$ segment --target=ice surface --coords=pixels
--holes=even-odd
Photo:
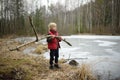
[[[116,39],[120,40],[120,36],[114,36],[102,35],[73,35],[69,36],[62,36],[65,38],[77,38],[90,39],[115,39],[116,41]]]
[[[104,79],[102,80],[106,80],[107,77],[109,73],[113,77],[111,78],[120,77],[120,36],[111,36],[101,35],[103,36],[99,35],[72,35],[70,36],[63,36],[63,38],[64,38],[68,41],[74,46],[71,47],[66,44],[67,43],[61,42],[61,44],[60,42],[61,46],[59,57],[60,56],[59,58],[63,58],[68,59],[69,57],[72,58],[89,58],[85,60],[78,59],[80,60],[76,60],[80,63],[90,63],[92,66],[94,71],[99,73],[104,76]],[[25,37],[21,38],[17,38],[16,41],[21,41],[21,42],[34,40],[36,38],[34,37]],[[24,50],[24,53],[31,53],[32,50],[33,52],[33,48],[26,48],[28,49]],[[44,56],[49,59],[49,51],[45,53]],[[39,41],[41,42],[45,44],[46,44],[46,40],[41,40],[43,41]]]
[[[100,40],[96,40],[93,42],[98,42],[99,44],[97,45],[101,46],[106,47],[111,47],[116,44],[118,43],[116,42],[106,41]]]

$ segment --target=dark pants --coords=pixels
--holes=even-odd
[[[58,63],[59,53],[59,49],[50,49],[50,65],[54,65],[53,64],[54,59],[56,64]]]

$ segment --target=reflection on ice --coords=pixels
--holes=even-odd
[[[118,57],[120,55],[120,52],[114,51],[113,49],[105,49],[105,51],[112,54],[114,54],[114,56]],[[118,55],[118,56],[117,56]]]
[[[118,43],[114,42],[108,41],[99,40],[96,40],[93,42],[98,42],[99,44],[97,45],[105,47],[110,47]]]

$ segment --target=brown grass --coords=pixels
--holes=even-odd
[[[61,66],[64,68],[62,69],[59,71],[59,70],[55,72],[51,73],[51,75],[49,75],[48,79],[53,80],[64,80],[62,79],[67,80],[96,80],[96,79],[93,75],[90,69],[91,68],[86,67],[89,66],[87,64],[83,64],[79,67],[76,67],[70,66],[66,64]]]
[[[59,61],[61,62],[59,63],[61,67],[61,69],[59,69],[49,70],[49,60],[46,59],[42,56],[38,56],[38,57],[27,55],[22,53],[22,51],[14,51],[12,52],[8,51],[7,46],[11,46],[10,47],[14,45],[14,46],[18,44],[15,42],[12,43],[12,45],[8,44],[10,45],[6,44],[6,42],[7,40],[2,39],[2,41],[0,38],[0,46],[1,44],[0,53],[0,80],[9,80],[10,78],[16,80],[16,79],[23,80],[96,80],[87,64],[84,64],[80,65],[80,67],[71,66],[67,64],[64,64],[64,59]]]
[[[41,54],[47,51],[48,49],[47,50],[47,45],[40,45],[38,46],[37,46],[34,52],[40,54]]]

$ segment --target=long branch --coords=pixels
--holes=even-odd
[[[31,17],[32,16],[29,16],[29,20],[31,25],[36,37],[36,41],[38,41],[38,35],[34,25],[33,26],[33,21]]]
[[[39,37],[37,41],[36,40],[28,42],[24,44],[23,44],[11,49],[8,50],[12,51],[19,50],[19,48],[23,47],[29,44],[31,44],[35,42],[37,42],[44,39],[52,36],[50,35],[45,36],[40,38]],[[61,40],[63,41],[69,45],[70,46],[72,46],[69,42],[64,39]],[[58,37],[60,36],[55,36]]]
[[[37,32],[34,25],[33,26],[33,22],[31,16],[29,16],[29,20],[31,25],[36,37],[36,40],[28,42],[24,44],[20,45],[15,48],[9,49],[10,51],[19,50],[19,48],[23,47],[29,44],[40,41],[41,40],[52,36],[50,35],[48,35],[43,37],[39,39],[37,33]],[[64,39],[61,39],[70,46],[72,46],[69,42]],[[60,36],[55,36],[58,37]]]
[[[8,49],[11,51],[19,50],[19,48],[26,46],[26,45],[34,43],[39,41],[44,39],[48,37],[50,37],[50,35],[46,35],[48,36],[41,37],[39,40],[39,37],[37,41],[36,40],[32,41],[26,43],[15,47],[16,48]]]

